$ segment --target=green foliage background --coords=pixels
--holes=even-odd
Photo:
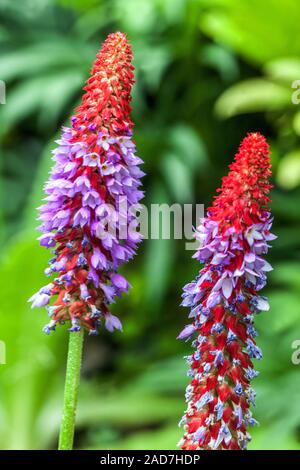
[[[300,267],[300,107],[291,103],[292,82],[300,78],[299,6],[297,0],[71,0],[0,0],[0,79],[5,81],[7,89],[6,105],[0,105],[1,171],[1,192],[0,339],[6,343],[7,365],[0,365],[0,449],[43,449],[56,447],[62,398],[67,336],[64,327],[49,337],[40,332],[47,316],[44,311],[31,311],[26,300],[44,281],[43,271],[50,255],[36,241],[36,209],[42,196],[42,187],[50,167],[50,151],[60,126],[65,122],[80,98],[82,86],[100,44],[109,32],[120,30],[127,32],[135,53],[136,81],[133,100],[136,142],[140,156],[144,159],[146,202],[209,203],[241,139],[247,131],[258,130],[266,135],[271,145],[274,174],[273,207],[277,239],[269,258],[274,266],[267,291],[272,309],[256,319],[265,359],[256,365],[261,373],[255,384],[258,396],[255,414],[261,425],[252,432],[251,449],[300,449],[300,367],[291,363],[292,342],[300,338]],[[176,425],[185,408],[186,366],[182,356],[189,351],[189,345],[174,340],[186,321],[187,311],[179,308],[181,287],[196,274],[198,266],[180,240],[149,240],[144,242],[137,257],[125,270],[133,287],[129,295],[115,306],[124,323],[124,333],[106,334],[86,340],[75,447],[86,449],[174,449],[181,433]]]

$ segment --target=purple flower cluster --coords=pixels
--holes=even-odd
[[[140,188],[140,179],[144,174],[138,166],[143,162],[135,153],[135,146],[131,138],[131,133],[113,137],[103,132],[99,132],[96,137],[96,151],[91,152],[87,142],[74,140],[72,129],[65,127],[57,149],[53,151],[55,163],[49,181],[45,184],[46,203],[39,208],[41,224],[40,230],[44,232],[40,239],[41,245],[53,249],[54,256],[50,261],[50,266],[44,273],[49,276],[55,273],[57,277],[49,285],[44,287],[30,299],[34,308],[49,304],[51,296],[58,295],[58,299],[49,310],[51,320],[45,329],[46,333],[55,328],[56,324],[69,319],[73,321],[71,329],[83,323],[91,332],[95,333],[102,317],[106,320],[106,326],[111,332],[114,328],[121,329],[121,322],[110,314],[107,307],[115,298],[128,290],[129,285],[125,278],[116,272],[118,267],[133,256],[141,236],[136,230],[137,223],[133,208],[144,195]]]
[[[190,338],[195,335],[192,345],[195,351],[187,359],[189,367],[188,374],[191,378],[191,384],[187,387],[186,399],[188,406],[181,423],[184,427],[184,435],[179,444],[185,450],[212,449],[225,449],[236,450],[245,448],[250,438],[247,427],[256,424],[249,407],[254,403],[255,393],[249,382],[258,374],[253,368],[252,359],[262,359],[262,353],[255,341],[257,334],[254,324],[254,313],[269,309],[268,300],[258,292],[266,285],[267,274],[273,267],[263,258],[268,250],[270,241],[276,238],[270,231],[272,223],[271,215],[267,207],[268,199],[270,168],[268,147],[263,137],[258,134],[250,134],[242,143],[228,174],[223,180],[222,187],[212,206],[208,209],[207,217],[203,218],[196,234],[201,245],[193,257],[205,264],[196,279],[184,287],[182,305],[190,308],[189,318],[193,321],[180,333],[179,338]]]

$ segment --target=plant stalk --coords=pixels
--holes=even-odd
[[[76,414],[80,376],[84,335],[84,330],[82,329],[78,332],[70,332],[69,341],[67,362],[66,375],[64,394],[64,400],[62,418],[59,439],[59,443],[58,450],[72,450],[73,446],[75,427]]]

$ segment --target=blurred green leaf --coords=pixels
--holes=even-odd
[[[10,94],[8,102],[3,109],[2,116],[5,114],[5,125],[2,129],[2,132],[7,132],[11,127],[15,126],[18,122],[34,112],[40,111],[40,124],[43,125],[49,122],[55,123],[59,115],[74,94],[78,89],[83,80],[83,76],[80,70],[74,69],[58,76],[52,76],[50,75],[29,79],[14,87]]]
[[[270,303],[272,306],[272,315],[271,319],[266,317],[263,321],[268,322],[268,329],[270,333],[274,333],[282,331],[293,326],[298,324],[299,318],[299,299],[298,295],[291,292],[286,292],[282,290],[277,291],[272,293],[269,297]]]
[[[177,391],[182,392],[187,385],[187,375],[186,377],[187,367],[186,363],[182,357],[173,357],[175,358],[170,358],[164,361],[157,362],[147,369],[140,376],[135,382],[134,389],[143,393],[147,390],[148,392],[152,391],[152,392],[173,394]]]
[[[43,271],[46,265],[47,254],[39,248],[37,243],[30,238],[25,237],[17,243],[7,252],[6,259],[0,269],[0,279],[1,285],[5,285],[5,289],[1,296],[0,313],[0,320],[2,328],[1,338],[6,344],[7,365],[1,366],[2,370],[0,381],[0,406],[3,419],[0,424],[1,448],[28,449],[42,448],[49,444],[47,433],[37,433],[35,427],[39,414],[53,391],[54,382],[57,386],[57,374],[64,363],[60,364],[60,357],[65,357],[65,341],[61,341],[66,332],[62,329],[59,333],[48,337],[40,330],[47,321],[47,316],[45,312],[32,311],[26,300],[45,283]],[[61,391],[64,385],[62,379],[58,385]]]
[[[293,119],[293,128],[295,132],[299,137],[300,133],[300,112],[298,111],[295,115]]]
[[[10,51],[3,55],[0,66],[0,75],[1,79],[7,82],[17,79],[26,79],[30,76],[36,77],[38,73],[42,72],[47,68],[50,73],[56,70],[59,73],[67,67],[76,65],[81,68],[81,60],[83,53],[86,49],[80,43],[74,49],[74,42],[62,41],[60,37],[52,36],[51,41],[35,43],[14,51]]]
[[[55,136],[53,136],[46,146],[42,153],[39,166],[36,173],[36,177],[32,187],[31,193],[29,194],[23,220],[23,228],[30,230],[35,230],[38,225],[37,217],[38,213],[37,210],[37,206],[42,200],[44,196],[43,188],[53,163],[51,156],[51,152],[56,146],[55,140],[59,137],[59,133]]]
[[[144,273],[146,283],[144,292],[146,308],[151,311],[155,311],[157,317],[159,314],[159,309],[166,292],[168,284],[169,274],[171,270],[174,257],[173,250],[173,239],[162,239],[161,235],[157,235],[161,238],[156,239],[149,238],[146,243],[146,249]],[[168,201],[167,195],[164,189],[161,185],[156,184],[153,188],[149,199],[152,204],[162,204]],[[153,232],[154,233],[161,234],[161,230],[162,225],[161,219],[154,219],[152,214],[151,221],[151,225],[149,228],[149,233]],[[172,216],[170,220],[172,221]]]
[[[172,417],[179,411],[182,404],[178,398],[159,397],[159,395],[151,395],[144,390],[142,401],[140,393],[132,393],[124,390],[122,394],[117,395],[112,392],[108,398],[102,398],[99,401],[99,395],[93,398],[90,394],[91,390],[88,389],[89,397],[82,398],[80,407],[78,410],[78,426],[102,423],[109,423],[120,428],[132,427],[132,426],[153,424],[162,422]]]
[[[4,119],[5,115],[4,125],[1,130],[1,133],[7,132],[9,128],[13,127],[18,122],[38,109],[44,93],[50,80],[48,76],[42,77],[39,76],[35,78],[27,80],[14,87],[14,88],[9,94],[9,98],[6,103],[5,107],[1,108],[0,113],[1,118]]]
[[[284,286],[294,288],[296,292],[300,291],[300,276],[299,265],[296,261],[286,262],[276,263],[276,268],[271,273],[271,281],[277,285],[282,287]]]
[[[181,431],[178,427],[176,422],[172,422],[171,424],[158,430],[148,431],[142,431],[138,433],[134,433],[130,436],[121,439],[109,444],[109,446],[103,446],[100,440],[98,445],[93,447],[89,447],[89,450],[97,449],[120,450],[122,449],[127,450],[168,450],[172,449],[177,450],[176,445],[181,436]]]
[[[177,202],[187,202],[193,199],[192,190],[192,175],[191,171],[177,156],[170,153],[166,153],[163,157],[162,165],[162,169],[164,177],[167,183],[171,193],[172,197]]]
[[[217,70],[220,74],[224,81],[231,81],[238,78],[239,72],[238,65],[236,59],[232,52],[219,45],[211,44],[204,48],[202,56],[202,63],[206,66],[212,67]]]
[[[82,11],[88,10],[91,9],[94,11],[94,7],[98,6],[98,0],[55,0],[56,3],[62,6],[70,8],[75,10]]]
[[[300,46],[294,39],[297,35],[297,26],[300,20],[300,15],[296,0],[288,0],[284,3],[276,0],[265,0],[262,2],[259,0],[253,0],[246,2],[242,2],[234,0],[199,0],[199,4],[205,6],[205,12],[201,15],[199,22],[201,29],[212,37],[218,42],[224,43],[232,48],[248,60],[256,64],[260,64],[270,60],[283,57],[288,53],[289,56],[300,56]]]
[[[300,150],[295,150],[285,155],[281,160],[278,167],[277,176],[277,180],[279,185],[285,189],[293,189],[299,185],[300,181]]]
[[[202,139],[196,132],[193,128],[189,127],[186,125],[178,123],[177,125],[172,127],[169,134],[168,141],[172,152],[176,153],[184,165],[188,168],[192,170],[202,169],[206,166],[208,159],[207,151],[204,143]]]
[[[282,86],[263,79],[251,79],[237,83],[225,91],[217,100],[215,108],[218,115],[223,118],[228,118],[243,113],[265,111],[273,111],[282,109],[291,103],[291,91]]]
[[[268,63],[264,66],[265,73],[270,76],[272,80],[279,81],[291,87],[293,82],[300,77],[300,59],[296,57],[292,58],[284,57],[285,58],[275,60]]]
[[[144,79],[148,87],[152,92],[156,91],[161,81],[164,72],[170,61],[171,55],[167,48],[165,44],[153,46],[153,44],[151,47],[141,41],[140,37],[137,42],[133,41],[133,46],[135,53],[135,61],[140,64],[140,69],[141,79]]]
[[[56,77],[48,84],[46,94],[45,92],[40,103],[41,110],[39,116],[39,124],[41,128],[49,127],[49,121],[52,123],[53,127],[57,125],[58,119],[75,94],[80,88],[85,79],[84,75],[79,69],[70,69]]]

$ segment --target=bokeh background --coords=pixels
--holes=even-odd
[[[274,267],[266,294],[270,296],[271,310],[258,317],[259,345],[264,350],[264,360],[255,365],[261,373],[254,385],[258,395],[255,414],[261,425],[252,431],[251,449],[300,449],[300,365],[291,364],[292,342],[300,338],[300,211],[300,105],[292,105],[292,82],[300,78],[299,2],[295,0],[24,0],[0,0],[0,77],[7,85],[6,105],[0,105],[1,171],[1,194],[0,339],[7,343],[7,365],[0,365],[0,449],[51,449],[56,447],[61,409],[66,355],[67,331],[62,327],[49,337],[40,332],[47,319],[45,310],[30,310],[26,299],[44,283],[43,271],[51,254],[36,242],[36,209],[42,196],[42,186],[51,165],[50,154],[57,134],[80,99],[82,87],[99,46],[108,33],[118,30],[127,32],[135,53],[136,81],[133,100],[136,141],[140,157],[144,158],[146,202],[209,203],[246,131],[260,130],[271,144],[275,187],[272,194],[275,220],[274,230],[278,236],[269,257]],[[187,310],[179,307],[182,286],[195,275],[199,267],[181,240],[148,240],[143,243],[136,258],[124,271],[133,286],[129,294],[114,307],[124,323],[124,333],[104,334],[86,339],[75,444],[81,449],[174,449],[181,433],[176,425],[185,408],[184,391],[187,381],[184,355],[190,351],[190,345],[175,339],[186,322]]]

